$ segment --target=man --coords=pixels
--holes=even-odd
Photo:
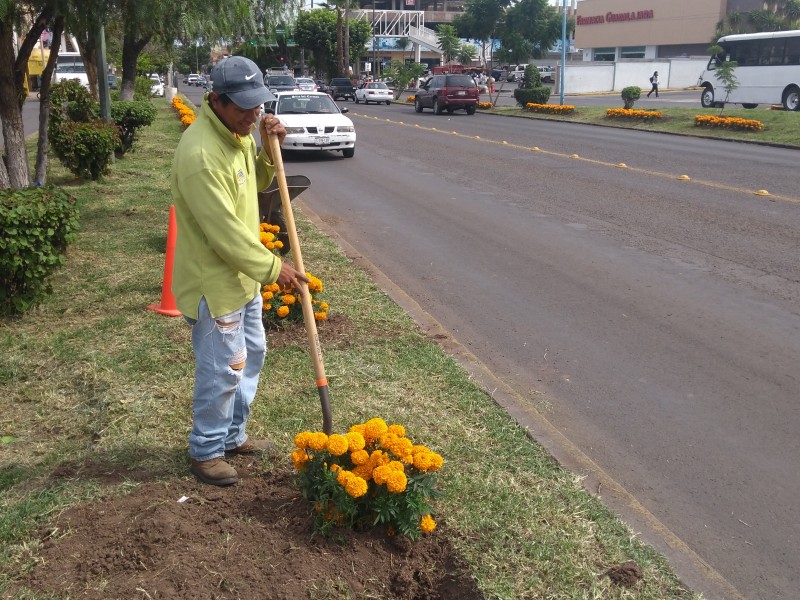
[[[222,60],[211,72],[212,91],[205,94],[197,120],[183,134],[175,154],[171,178],[178,234],[175,248],[173,288],[177,306],[191,326],[195,365],[193,405],[193,428],[188,439],[192,473],[205,483],[222,486],[237,483],[237,472],[225,459],[225,454],[256,454],[273,449],[270,441],[249,439],[245,429],[266,353],[266,342],[262,319],[261,285],[276,282],[281,286],[308,281],[307,277],[268,251],[259,241],[260,220],[257,193],[272,181],[275,170],[267,135],[276,135],[282,142],[287,132],[273,114],[260,119],[262,103],[272,98],[255,63],[239,55]],[[257,122],[263,147],[258,154],[252,132]]]

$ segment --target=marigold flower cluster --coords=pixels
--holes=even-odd
[[[175,96],[172,101],[172,105],[177,111],[182,124],[187,127],[195,121],[196,117],[194,111],[190,107],[186,106],[182,99],[178,96]]]
[[[615,108],[606,109],[606,118],[623,118],[633,120],[648,120],[661,119],[663,115],[661,111],[646,110]]]
[[[549,104],[527,103],[525,106],[526,110],[532,112],[552,114],[570,114],[574,112],[575,107],[572,105],[553,105]]]
[[[477,104],[477,108],[483,110],[488,110],[494,108],[494,103],[490,102],[479,101]]]
[[[265,320],[274,323],[282,321],[293,321],[302,320],[302,297],[299,291],[293,285],[282,289],[278,283],[263,285],[261,293],[263,304],[262,313]],[[309,282],[308,287],[311,297],[315,320],[322,321],[328,319],[329,304],[319,297],[324,288],[322,281],[310,273],[306,272]],[[280,230],[279,226],[266,223],[260,223],[260,242],[270,251],[277,254],[284,246],[282,241],[278,237]]]
[[[414,103],[416,98],[415,97],[414,95],[410,95],[406,98],[406,102],[409,103]]]
[[[414,444],[406,435],[405,428],[398,424],[388,425],[382,418],[374,418],[362,423],[353,425],[346,434],[333,434],[329,436],[322,432],[304,431],[296,435],[294,441],[296,448],[291,455],[305,497],[314,502],[317,527],[324,532],[332,525],[363,526],[381,523],[415,540],[422,533],[431,533],[437,525],[430,514],[429,500],[436,495],[434,473],[442,467],[444,462],[442,456],[423,445]]]
[[[727,117],[708,115],[699,115],[695,117],[695,127],[701,127],[720,128],[740,130],[761,131],[765,128],[762,121],[732,117]]]

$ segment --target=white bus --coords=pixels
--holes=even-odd
[[[701,103],[704,108],[721,107],[726,103],[735,103],[747,108],[754,108],[759,104],[782,104],[785,110],[800,111],[800,30],[727,35],[719,39],[717,43],[722,49],[722,53],[712,56],[698,83],[702,88]],[[716,68],[724,61],[736,61],[737,65],[733,72],[738,86],[727,97],[723,84],[716,76]]]
[[[54,83],[65,80],[74,79],[78,80],[84,87],[89,88],[89,82],[88,77],[83,60],[79,52],[72,52],[67,51],[63,52],[59,52],[53,78]]]

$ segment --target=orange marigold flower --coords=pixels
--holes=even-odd
[[[285,294],[280,298],[283,303],[287,305],[291,305],[295,303],[296,302],[296,298],[294,295],[290,294]]]
[[[420,522],[420,528],[423,533],[431,533],[436,527],[436,523],[433,518],[429,515],[425,515]]]
[[[308,447],[309,440],[312,434],[310,431],[304,431],[297,434],[294,438],[294,443],[296,447],[300,449],[304,449]]]
[[[327,313],[319,311],[314,313],[314,316],[315,320],[319,321],[323,321],[327,319]]]
[[[365,495],[368,490],[368,485],[367,481],[360,477],[353,475],[344,486],[347,493],[353,498],[358,498]]]
[[[280,318],[284,318],[289,314],[289,310],[290,310],[288,306],[282,306],[277,309],[277,316]]]
[[[387,483],[393,471],[388,465],[382,465],[375,468],[372,473],[373,479],[377,484],[382,485]]]
[[[405,436],[405,430],[404,426],[397,424],[393,424],[388,426],[388,431],[394,434],[401,438]]]
[[[369,455],[364,449],[355,451],[350,453],[350,458],[354,465],[363,465],[368,463],[369,459]]]
[[[383,419],[379,418],[374,418],[369,420],[365,424],[365,437],[368,441],[379,439],[388,429],[388,427]]]
[[[345,436],[348,442],[348,446],[351,451],[355,451],[364,449],[365,445],[365,440],[362,433],[356,431],[350,430]]]
[[[334,434],[327,439],[327,448],[330,453],[335,456],[340,456],[348,451],[348,443],[347,439],[344,435]]]
[[[328,437],[325,433],[321,432],[315,432],[310,435],[308,442],[308,446],[313,450],[320,451],[325,449],[327,443]]]
[[[386,483],[388,491],[392,493],[401,493],[405,491],[407,486],[407,477],[403,472],[392,469],[389,467],[391,472]]]

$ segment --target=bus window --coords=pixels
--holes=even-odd
[[[785,38],[775,38],[777,39],[763,40],[760,49],[760,53],[759,64],[767,66],[772,65],[779,65],[783,64],[783,59],[785,43]]]
[[[786,42],[784,58],[784,65],[800,65],[800,37],[795,37],[793,38],[786,38]]]

